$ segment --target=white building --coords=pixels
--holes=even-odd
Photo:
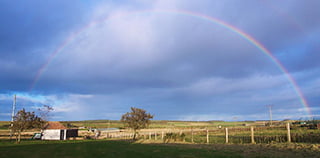
[[[48,122],[48,124],[47,124],[42,132],[42,140],[65,140],[69,137],[77,137],[78,135],[78,129],[68,129],[59,122]]]

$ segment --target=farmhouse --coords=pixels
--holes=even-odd
[[[42,132],[42,140],[66,140],[68,138],[73,137],[77,137],[78,135],[78,129],[68,129],[63,125],[59,122],[48,122],[48,124],[47,124]]]

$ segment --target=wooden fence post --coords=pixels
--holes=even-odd
[[[157,140],[157,132],[154,132],[155,136],[155,140]]]
[[[193,128],[191,128],[191,142],[194,143],[194,137]]]
[[[255,143],[254,136],[254,128],[255,127],[251,126],[251,143],[254,144]]]
[[[151,132],[149,132],[149,138],[151,141]]]
[[[208,128],[206,129],[207,135],[207,144],[209,144],[209,132]]]
[[[227,144],[229,142],[228,137],[228,128],[225,128],[225,138]]]
[[[290,123],[287,123],[287,127],[286,125],[287,129],[287,139],[289,140],[287,140],[289,144],[291,142],[291,138],[290,127]]]
[[[161,139],[163,140],[164,138],[164,131],[162,131]]]

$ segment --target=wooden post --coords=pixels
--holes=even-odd
[[[207,136],[207,144],[209,144],[209,131],[210,130],[206,129],[207,134],[206,138]]]
[[[149,138],[151,141],[151,132],[149,132]]]
[[[164,131],[162,131],[161,139],[163,140],[164,138]]]
[[[291,141],[291,136],[290,129],[290,125],[288,122],[286,128],[287,126],[287,140],[289,144]]]
[[[225,137],[226,143],[230,142],[228,140],[228,128],[225,128]]]
[[[146,140],[146,133],[144,133],[144,140]]]
[[[194,143],[194,137],[193,128],[191,128],[191,142]]]
[[[155,140],[157,140],[157,132],[154,132],[155,136]]]
[[[254,144],[255,143],[254,136],[254,128],[255,127],[251,126],[251,143]]]

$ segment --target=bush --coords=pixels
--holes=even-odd
[[[163,141],[165,142],[163,143],[168,143],[172,141],[175,142],[178,140],[179,141],[184,141],[186,136],[185,133],[177,134],[179,133],[174,133],[170,132],[172,133],[166,133],[166,136],[165,134]]]

